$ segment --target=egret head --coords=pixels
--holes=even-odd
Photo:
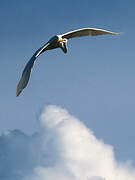
[[[62,42],[60,43],[65,42],[66,44],[67,40],[68,39],[63,38],[61,39],[59,39],[58,42]]]
[[[63,38],[59,38],[58,43],[59,41],[59,47],[64,51],[62,52],[67,53],[67,39]]]
[[[55,35],[57,36],[53,36],[49,41],[49,43],[61,43],[59,44],[63,43],[66,43],[67,41],[67,39],[63,38],[59,35]]]

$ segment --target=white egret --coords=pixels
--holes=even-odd
[[[38,56],[47,50],[55,49],[56,48],[61,48],[65,54],[66,52],[67,54],[67,40],[71,38],[87,36],[91,36],[106,35],[108,34],[113,35],[118,35],[120,34],[116,33],[100,29],[94,28],[83,28],[81,29],[75,30],[64,34],[58,35],[55,36],[50,39],[46,44],[39,48],[31,58],[26,65],[24,69],[20,80],[17,86],[16,95],[16,96],[20,96],[19,95],[22,91],[27,85],[30,77],[31,71],[33,67],[35,61]]]

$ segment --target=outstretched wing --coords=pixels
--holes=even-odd
[[[119,33],[116,33],[100,29],[94,28],[83,28],[81,29],[76,30],[63,34],[62,33],[62,38],[64,38],[68,39],[77,37],[90,36],[107,35],[105,34],[115,35],[119,35]]]
[[[38,49],[28,62],[25,67],[22,74],[21,78],[17,86],[16,95],[16,96],[20,96],[19,95],[22,91],[27,85],[29,80],[32,69],[35,61],[38,56],[45,51],[46,51],[49,44],[48,42],[47,44],[46,44],[42,47]]]

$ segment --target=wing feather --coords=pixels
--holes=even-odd
[[[16,95],[16,96],[20,96],[19,95],[22,91],[27,85],[29,81],[32,69],[34,65],[34,63],[37,57],[42,53],[47,50],[47,48],[49,44],[48,42],[47,44],[46,44],[42,47],[38,49],[28,62],[25,67],[22,74],[21,78],[17,86]]]
[[[115,35],[119,35],[119,33],[115,33],[113,32],[100,29],[94,28],[84,28],[76,30],[60,35],[63,37],[61,38],[64,38],[68,39],[77,37],[90,36],[107,35],[105,34]]]

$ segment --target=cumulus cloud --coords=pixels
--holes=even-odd
[[[61,180],[124,180],[135,180],[135,169],[125,162],[125,164],[118,163],[115,158],[112,146],[106,144],[102,141],[97,139],[93,134],[91,130],[86,127],[81,121],[69,114],[66,110],[56,106],[49,106],[42,112],[40,120],[41,128],[41,132],[29,136],[25,134],[18,130],[10,131],[1,134],[0,139],[0,179],[5,180],[52,180],[56,179]]]

